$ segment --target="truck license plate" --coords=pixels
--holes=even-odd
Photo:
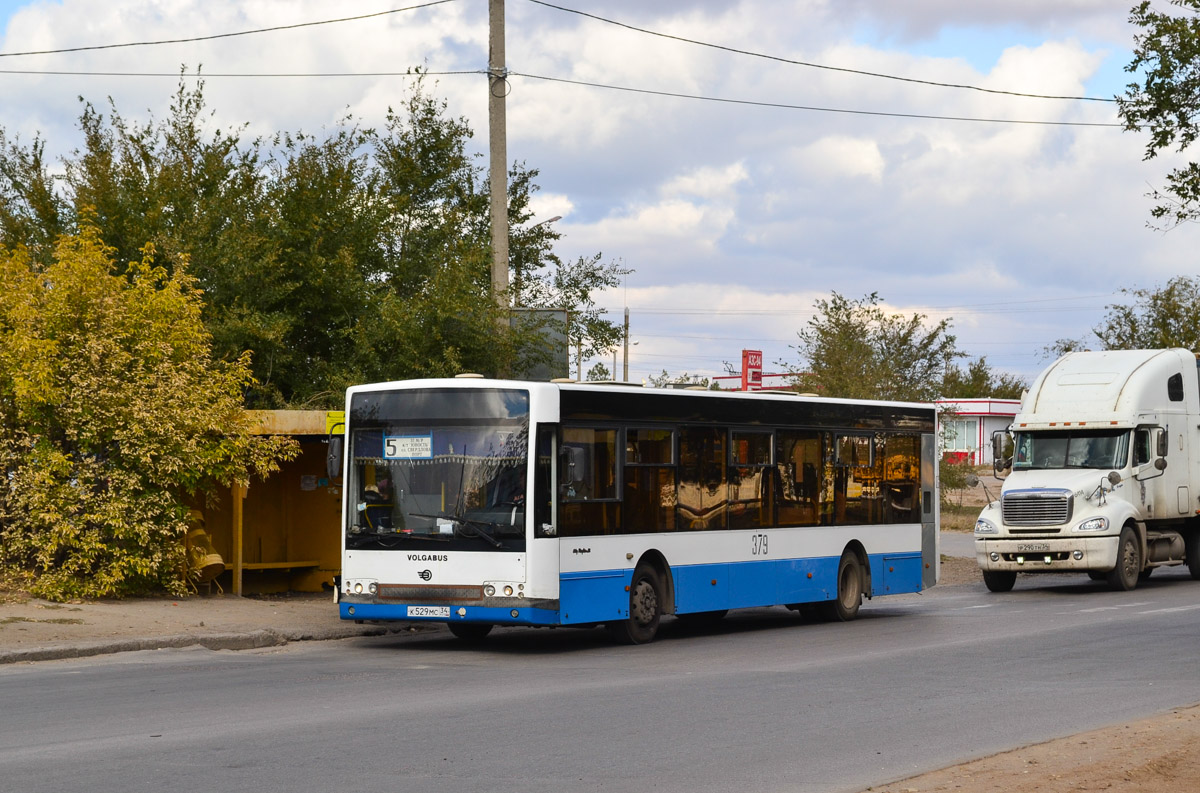
[[[407,606],[407,617],[442,618],[450,618],[450,610],[449,606]]]
[[[1019,543],[1017,546],[1017,552],[1040,552],[1049,551],[1050,547],[1048,543]]]

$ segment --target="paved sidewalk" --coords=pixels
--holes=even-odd
[[[283,596],[237,597],[230,595],[195,596],[183,599],[157,598],[58,603],[35,599],[17,600],[0,592],[0,664],[82,657],[126,651],[199,645],[212,649],[247,649],[282,645],[293,641],[337,639],[430,629],[406,623],[387,625],[357,624],[340,619],[331,594],[295,594]]]

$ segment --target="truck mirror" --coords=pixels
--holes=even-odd
[[[344,441],[344,436],[331,433],[328,439],[328,447],[326,463],[327,465],[327,475],[329,479],[337,479],[342,476]]]
[[[1157,470],[1162,471],[1166,469],[1167,465],[1167,460],[1163,457],[1159,457],[1154,461],[1154,466]]]
[[[1002,472],[1012,467],[1012,459],[1010,455],[1006,455],[1006,442],[1009,436],[1005,430],[997,430],[991,435],[993,469],[994,473],[997,477],[1001,476]]]
[[[1121,482],[1122,478],[1120,473],[1116,471],[1112,471],[1107,475],[1107,479],[1111,485],[1115,486]]]
[[[1164,429],[1159,432],[1157,440],[1157,453],[1159,457],[1167,457],[1169,446],[1169,429]]]
[[[968,487],[974,488],[979,484],[979,480],[978,476],[973,473],[969,473],[965,478],[965,482]]]

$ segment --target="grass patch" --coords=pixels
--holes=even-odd
[[[940,513],[942,530],[960,532],[973,532],[975,523],[982,509],[978,506],[972,505],[949,505],[943,504]]]

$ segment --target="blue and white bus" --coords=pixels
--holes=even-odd
[[[342,574],[337,593],[341,618],[360,621],[432,621],[445,623],[458,638],[480,640],[495,626],[604,626],[621,642],[652,641],[665,614],[682,619],[715,619],[736,608],[775,606],[816,611],[836,620],[854,619],[864,596],[917,592],[936,584],[939,566],[935,408],[925,404],[827,399],[781,392],[750,393],[655,389],[609,384],[549,383],[459,378],[358,385],[348,390],[345,425]]]

